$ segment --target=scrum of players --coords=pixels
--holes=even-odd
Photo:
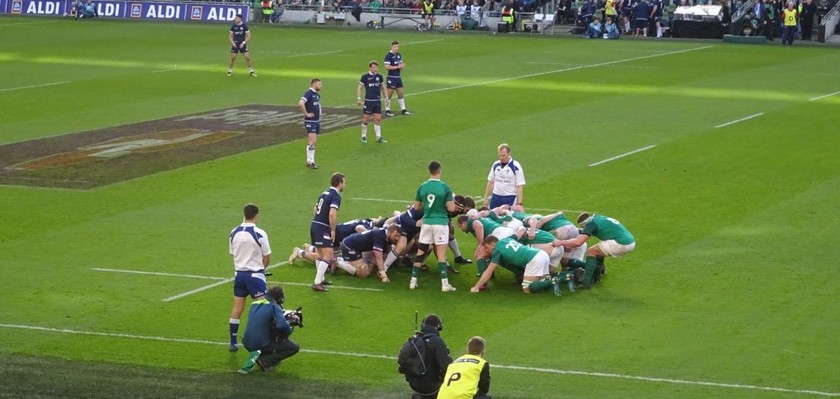
[[[462,267],[474,262],[461,254],[454,232],[456,227],[476,240],[475,260],[478,279],[470,291],[476,293],[485,290],[499,267],[511,272],[524,293],[551,291],[561,297],[563,290],[573,292],[577,289],[590,287],[601,280],[606,273],[604,256],[620,256],[632,250],[636,244],[634,238],[617,220],[597,214],[581,213],[578,219],[579,228],[560,211],[546,215],[528,213],[519,205],[512,206],[504,205],[494,209],[476,208],[473,198],[455,195],[454,200],[458,210],[449,214],[449,246],[454,256],[454,263]],[[425,266],[425,255],[417,256],[418,248],[417,239],[423,219],[422,211],[409,206],[405,211],[393,211],[392,216],[350,220],[336,225],[333,245],[335,257],[329,261],[331,275],[339,275],[338,268],[350,276],[365,278],[374,273],[384,283],[390,282],[389,271],[394,267],[409,267],[415,262]],[[319,258],[316,248],[305,242],[301,247],[295,247],[289,258],[290,265],[301,259],[314,264]],[[585,243],[591,235],[601,240],[591,248]],[[461,273],[455,267],[449,266],[449,274]],[[616,238],[620,242],[631,241],[629,245],[616,244]]]

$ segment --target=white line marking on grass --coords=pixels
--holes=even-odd
[[[748,390],[753,390],[802,394],[831,397],[840,397],[840,392],[833,392],[740,384],[723,383],[707,381],[698,381],[629,375],[613,373],[596,372],[554,369],[548,368],[498,364],[494,363],[493,368],[520,371],[529,371],[554,374],[571,375],[606,378],[681,385],[693,385]],[[58,333],[116,338],[123,338],[152,341],[197,344],[219,346],[228,346],[229,342],[222,342],[198,339],[189,339],[102,332],[12,324],[0,323],[1,328]],[[354,352],[347,352],[327,350],[307,349],[301,349],[301,352],[324,355],[332,355],[363,358],[381,359],[391,361],[396,360],[395,356]]]
[[[656,145],[651,145],[641,148],[628,152],[609,158],[594,163],[587,165],[591,167],[596,166],[602,164],[618,159],[634,154],[640,152],[656,147]]]
[[[400,43],[403,45],[407,45],[422,44],[429,43],[440,42],[444,40],[445,39],[435,39],[431,40],[419,41]]]
[[[38,24],[53,23],[58,21],[52,20],[50,21],[42,21],[22,22],[4,24],[0,24],[0,27],[12,26],[29,25]]]
[[[382,292],[385,290],[381,289],[370,288],[343,286],[331,285],[327,287],[331,290],[336,289],[356,290],[361,291]],[[292,286],[311,287],[312,284],[308,283],[283,282],[282,282],[278,282],[285,286]]]
[[[298,52],[278,51],[257,51],[258,53],[277,54],[283,54],[287,58],[301,57],[334,54],[343,52],[345,50],[331,50],[333,51],[316,52],[312,52],[302,53]]]
[[[694,385],[741,389],[769,391],[790,393],[805,394],[833,397],[840,396],[840,392],[829,392],[810,390],[804,390],[774,387],[739,384],[722,383],[705,381],[698,381],[629,375],[609,373],[580,371],[516,366],[499,365],[493,364],[493,368],[498,368],[527,371],[534,371],[557,374],[577,375],[618,379],[665,383],[683,385]]]
[[[412,200],[399,200],[389,199],[367,198],[351,198],[351,200],[367,201],[380,202],[391,202],[407,204],[412,204],[415,202]]]
[[[49,87],[49,86],[60,85],[64,84],[71,83],[71,81],[63,81],[61,82],[56,82],[43,84],[26,86],[7,88],[0,89],[0,92],[19,90],[34,88]]]
[[[413,201],[401,200],[386,199],[370,198],[349,198],[352,200],[370,201],[377,202],[391,202],[404,203],[408,204],[413,203]],[[535,208],[529,207],[525,209],[528,211],[536,210],[539,211],[546,211],[555,212],[560,211],[565,212],[580,213],[585,211],[575,210],[569,210],[553,208]],[[483,198],[478,196],[473,196],[476,201],[477,206],[478,205],[484,202]]]
[[[154,73],[158,73],[165,72],[174,71],[179,69],[176,65],[175,67],[164,69],[152,71]]]
[[[96,268],[90,268],[95,271],[122,273],[174,277],[216,280],[217,282],[209,285],[164,299],[165,303],[177,299],[231,282],[235,279],[230,278],[207,276],[198,275],[143,271],[120,269]],[[377,292],[385,291],[383,289],[343,286],[336,286],[334,285],[329,288]],[[312,284],[306,283],[284,282],[278,282],[284,285],[308,287]],[[269,266],[269,269],[289,263],[286,261],[273,265]]]
[[[190,295],[210,289],[220,285],[228,283],[234,281],[234,278],[229,278],[189,291],[166,298],[161,301],[166,302],[170,302]],[[269,266],[265,269],[268,270],[284,265],[288,263],[288,261],[284,261]]]
[[[234,281],[232,277],[228,279],[222,280],[212,284],[208,285],[189,291],[176,295],[168,297],[162,300],[164,302],[170,302],[190,295],[210,289]]]
[[[837,92],[836,92],[820,96],[809,99],[809,101],[816,101],[825,98],[830,97],[835,95],[840,94],[840,91],[839,91]]]
[[[716,47],[714,46],[705,46],[695,48],[642,56],[619,60],[605,62],[593,64],[589,64],[572,67],[528,74],[468,84],[435,89],[408,94],[406,95],[419,95],[459,89],[485,85],[521,79],[546,75],[565,72],[611,65],[647,59],[660,57],[701,50]]]
[[[127,273],[132,274],[153,275],[157,276],[180,277],[198,279],[221,280],[228,280],[228,278],[196,275],[185,274],[181,274],[158,272],[142,271],[119,269],[97,268],[90,268],[96,271],[106,272]]]
[[[724,127],[744,121],[758,117],[764,115],[764,112],[762,112],[742,118],[732,121],[717,125],[715,128],[719,128]]]
[[[344,51],[342,50],[336,50],[332,51],[317,52],[311,53],[302,53],[293,55],[289,55],[288,58],[314,56],[333,54],[340,53]]]

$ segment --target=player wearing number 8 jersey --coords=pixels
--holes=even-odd
[[[570,258],[568,266],[572,268],[585,268],[583,287],[588,288],[594,279],[596,283],[605,272],[604,258],[608,256],[619,257],[635,249],[635,239],[628,229],[617,220],[611,217],[583,212],[578,216],[578,223],[582,228],[579,236],[573,239],[555,241],[555,245],[559,245],[568,248],[575,248],[582,245],[592,236],[597,237],[600,241],[587,249],[585,262]]]
[[[324,286],[332,284],[325,279],[325,273],[329,268],[334,259],[333,248],[333,243],[335,239],[337,214],[341,204],[341,193],[345,186],[345,176],[340,173],[334,173],[331,178],[331,187],[320,195],[314,207],[314,215],[310,230],[310,237],[319,254],[319,258],[316,262],[316,276],[312,286],[313,290],[322,292],[328,289]]]
[[[425,255],[430,250],[429,246],[433,245],[438,262],[439,274],[441,281],[441,289],[444,293],[457,290],[449,284],[447,270],[449,266],[446,260],[446,250],[449,241],[448,212],[454,212],[458,210],[451,190],[448,185],[441,180],[441,164],[437,161],[431,161],[428,168],[430,176],[428,180],[420,185],[417,191],[413,209],[418,210],[423,209],[423,223],[420,230],[418,241],[418,251],[410,282],[409,289],[416,289],[418,285],[418,279],[421,267],[425,259]]]
[[[491,380],[490,375],[489,364],[484,358],[485,341],[482,337],[474,336],[469,341],[467,345],[467,353],[452,362],[447,369],[444,381],[436,399],[492,399],[488,394]]]

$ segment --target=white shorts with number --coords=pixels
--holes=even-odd
[[[524,273],[524,277],[540,277],[545,276],[549,274],[549,263],[550,259],[548,254],[544,251],[539,251],[537,255],[529,262],[526,265]]]
[[[620,257],[625,254],[631,252],[635,247],[635,242],[625,245],[617,243],[615,240],[606,240],[595,244],[595,247],[598,247],[605,255],[613,257]]]
[[[449,241],[449,225],[435,225],[423,224],[421,227],[418,242],[422,244],[448,245]]]

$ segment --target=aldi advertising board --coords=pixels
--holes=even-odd
[[[174,20],[199,21],[219,21],[228,22],[233,20],[237,14],[242,14],[248,21],[249,9],[248,5],[213,4],[178,2],[152,2],[103,0],[93,2],[96,4],[99,17],[112,18]],[[40,16],[60,16],[69,14],[74,2],[67,0],[0,0],[0,13],[17,15]]]

